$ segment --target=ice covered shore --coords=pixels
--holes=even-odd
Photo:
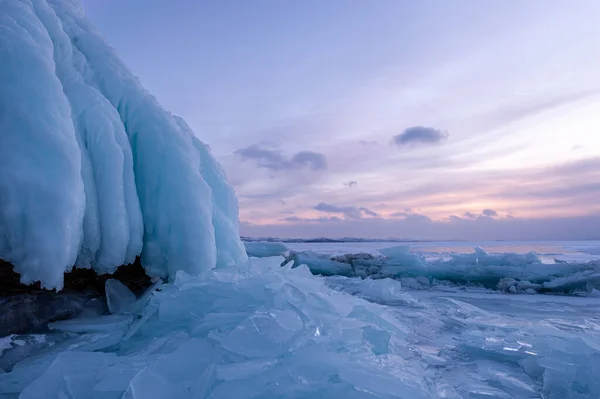
[[[3,361],[13,369],[0,375],[0,394],[29,398],[52,397],[87,398],[452,398],[525,398],[570,399],[597,398],[600,393],[597,375],[600,370],[600,337],[599,302],[586,298],[539,296],[510,296],[498,294],[436,293],[432,291],[403,292],[400,282],[389,279],[376,280],[336,277],[332,280],[312,275],[307,267],[280,267],[283,257],[252,259],[246,266],[210,270],[195,278],[179,271],[173,283],[152,288],[145,297],[137,299],[117,284],[109,289],[111,315],[51,324],[54,333],[35,337],[11,337],[4,345]]]

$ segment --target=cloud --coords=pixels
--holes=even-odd
[[[396,204],[415,204],[429,212],[435,212],[435,219],[449,215],[458,210],[462,213],[471,209],[471,213],[463,214],[463,218],[477,218],[482,210],[473,211],[469,204],[475,199],[486,207],[494,209],[502,214],[509,211],[518,216],[533,215],[540,217],[590,214],[600,210],[600,173],[600,156],[552,166],[542,166],[528,169],[514,170],[483,171],[463,172],[459,174],[452,171],[442,171],[435,177],[422,182],[416,181],[412,187],[400,187],[386,191],[364,190],[352,192],[351,201],[369,206],[382,202],[389,203],[388,209]]]
[[[306,223],[316,223],[337,222],[344,220],[336,216],[327,217],[309,218],[303,218],[292,216],[294,217],[287,217],[282,220],[287,222]]]
[[[482,211],[482,215],[488,217],[494,217],[498,216],[498,212],[492,209],[485,209]]]
[[[414,212],[409,208],[406,208],[404,212],[396,212],[391,214],[390,216],[394,218],[400,218],[406,221],[413,221],[430,222],[431,220],[428,216]]]
[[[321,202],[317,205],[313,207],[313,209],[321,212],[330,213],[338,213],[343,214],[346,219],[360,219],[365,215],[375,217],[379,217],[379,214],[367,208],[363,207],[344,206],[342,207]]]
[[[342,183],[346,186],[351,187],[358,185],[357,184],[359,183],[356,181],[352,180],[350,181]]]
[[[256,161],[258,166],[276,171],[287,170],[294,170],[307,168],[314,170],[323,170],[327,169],[327,161],[326,156],[320,153],[309,151],[301,151],[294,154],[290,157],[284,155],[280,149],[272,149],[263,147],[258,144],[236,150],[235,154],[239,156],[244,160],[252,160]]]
[[[366,215],[374,217],[379,217],[379,214],[364,207],[361,207],[358,209]]]
[[[413,144],[436,144],[448,138],[449,134],[445,131],[439,130],[434,128],[422,126],[414,126],[406,129],[400,134],[394,136],[393,140],[395,144],[401,146]]]
[[[573,152],[581,150],[584,150],[585,148],[584,146],[580,145],[576,145],[572,147],[571,150]]]
[[[309,151],[304,151],[296,153],[292,156],[290,164],[292,168],[303,167],[309,167],[315,170],[323,170],[327,168],[326,156],[320,153]]]
[[[449,216],[448,219],[453,220],[473,220],[481,218],[492,218],[500,216],[498,212],[495,210],[491,209],[487,208],[489,209],[483,209],[481,213],[477,214],[478,213],[468,212],[463,213],[462,217],[454,215]]]

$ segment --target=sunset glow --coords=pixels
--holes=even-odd
[[[458,219],[469,220],[469,225],[455,225],[459,235],[478,235],[470,226],[482,223],[493,238],[496,225],[511,226],[518,221],[531,226],[531,239],[540,221],[576,226],[580,217],[600,218],[600,42],[588,38],[600,36],[600,28],[594,16],[600,14],[599,2],[583,1],[566,7],[559,1],[536,3],[479,2],[471,0],[436,3],[436,7],[411,2],[303,2],[302,8],[256,2],[249,8],[183,1],[185,7],[168,7],[158,1],[149,1],[143,14],[132,15],[116,1],[99,2],[88,0],[83,2],[87,13],[161,102],[188,121],[197,134],[209,143],[238,194],[243,235],[305,236],[316,233],[306,225],[328,225],[328,236],[360,235],[356,222],[368,223],[373,233],[426,238],[415,233],[414,224],[441,223],[456,224]],[[160,31],[152,46],[141,46],[147,39],[143,29],[131,29],[122,21],[133,18]],[[575,238],[593,233],[565,230]],[[161,75],[164,68],[176,72],[167,80]],[[111,10],[118,6],[121,12],[115,16]]]

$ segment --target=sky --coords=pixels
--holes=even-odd
[[[576,1],[430,0],[419,2],[389,0],[217,1],[177,0],[83,0],[84,11],[139,79],[166,109],[186,120],[200,139],[210,145],[239,197],[241,235],[289,237],[349,237],[428,239],[537,240],[600,239],[600,23],[600,2],[593,0]]]

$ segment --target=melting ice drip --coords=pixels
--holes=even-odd
[[[117,57],[114,51],[84,17],[83,10],[76,0],[14,0],[0,2],[0,88],[0,160],[0,258],[12,263],[25,285],[38,280],[47,288],[62,288],[63,273],[73,266],[90,267],[100,273],[114,272],[120,265],[132,263],[139,254],[148,275],[166,278],[181,270],[194,274],[213,268],[245,262],[246,256],[239,238],[237,198],[207,146],[198,139],[184,121],[164,110]]]

